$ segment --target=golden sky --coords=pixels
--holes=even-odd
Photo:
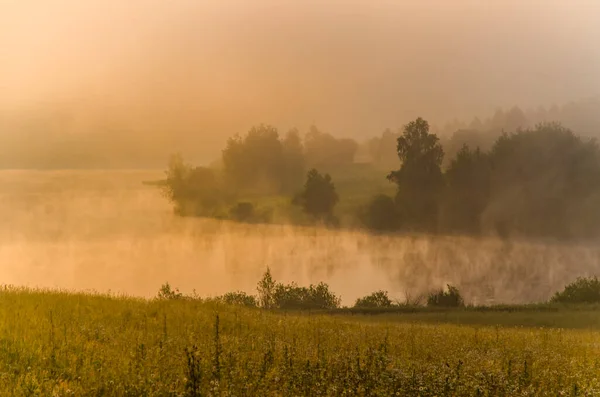
[[[384,127],[396,127],[419,115],[436,122],[490,113],[499,106],[538,107],[600,94],[600,1],[592,0],[412,0],[408,1],[274,0],[0,0],[0,108],[7,112],[50,107],[65,109],[76,119],[86,120],[80,126],[100,120],[127,124],[138,130],[149,128],[193,131],[211,142],[264,121],[286,129],[293,126],[305,128],[313,122],[333,134],[357,137],[379,134]]]

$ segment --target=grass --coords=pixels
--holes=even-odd
[[[374,315],[340,315],[272,312],[189,300],[148,300],[87,294],[19,289],[5,289],[0,292],[0,395],[34,396],[141,396],[301,396],[478,395],[597,395],[600,391],[600,331],[592,329],[539,328],[545,322],[554,327],[568,327],[576,317],[593,318],[587,325],[596,329],[600,312],[594,307],[557,307],[551,310],[477,311],[468,309]],[[540,320],[531,323],[528,316]]]

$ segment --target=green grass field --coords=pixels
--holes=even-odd
[[[146,300],[74,293],[5,289],[0,292],[0,395],[81,396],[370,396],[442,396],[460,395],[517,396],[598,395],[600,391],[600,311],[595,307],[558,307],[545,310],[486,311],[468,310],[400,312],[376,315],[352,314],[340,311],[335,314],[301,313],[277,313],[189,300]]]

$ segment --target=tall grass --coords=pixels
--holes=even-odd
[[[282,313],[194,300],[144,300],[93,295],[5,289],[0,294],[0,395],[113,396],[287,396],[350,395],[373,396],[406,395],[593,395],[600,390],[599,332],[538,328],[505,328],[494,326],[479,327],[390,321],[385,317],[339,316]],[[497,312],[498,318],[510,314]]]

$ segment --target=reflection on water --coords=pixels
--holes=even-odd
[[[155,187],[143,185],[140,181],[159,178],[161,171],[62,171],[58,172],[2,171],[0,175],[0,283],[7,284],[85,290],[110,291],[150,297],[155,295],[160,285],[167,281],[184,292],[195,290],[200,295],[214,295],[233,290],[244,290],[251,293],[266,266],[270,266],[277,279],[305,284],[326,281],[349,305],[359,296],[382,288],[401,300],[406,293],[413,296],[446,283],[457,284],[470,302],[527,302],[543,300],[577,276],[594,274],[599,270],[600,250],[595,246],[523,242],[451,237],[372,236],[359,231],[341,231],[278,225],[246,225],[202,219],[182,219],[173,215],[169,204]]]

